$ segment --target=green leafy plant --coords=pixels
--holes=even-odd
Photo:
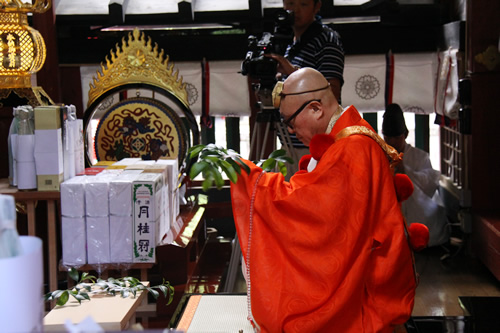
[[[89,295],[96,294],[105,294],[114,296],[119,294],[124,298],[131,296],[136,297],[138,291],[147,291],[152,294],[155,299],[159,299],[160,291],[166,299],[168,296],[167,305],[173,301],[174,288],[169,282],[164,280],[161,285],[150,287],[144,285],[135,277],[109,278],[107,280],[99,279],[85,272],[80,276],[78,270],[72,268],[68,271],[70,278],[77,283],[73,288],[64,290],[55,290],[44,295],[45,302],[55,300],[57,305],[62,306],[66,304],[70,298],[70,296],[77,300],[80,305],[82,300],[91,300]]]
[[[250,168],[243,162],[242,158],[236,151],[213,144],[207,145],[198,145],[194,146],[189,149],[186,164],[190,165],[189,172],[189,178],[193,179],[201,173],[203,177],[202,187],[205,192],[214,184],[220,190],[224,184],[224,180],[221,171],[222,171],[232,183],[236,183],[238,178],[242,170],[250,174]],[[287,171],[285,163],[293,163],[292,159],[286,155],[286,151],[282,149],[272,152],[268,159],[256,162],[257,165],[268,171],[272,171],[277,167],[282,174],[286,175]]]
[[[250,172],[250,168],[243,162],[241,156],[233,150],[223,148],[214,144],[209,144],[207,145],[197,145],[190,148],[188,152],[188,164],[192,164],[189,162],[194,162],[189,169],[189,176],[192,180],[202,172],[203,178],[202,187],[205,192],[215,183],[216,186],[219,190],[225,184],[220,170],[223,171],[231,182],[235,183],[237,182],[238,174],[241,174],[241,169],[248,173]]]
[[[287,174],[287,169],[285,163],[293,164],[294,161],[288,156],[286,156],[286,151],[283,149],[278,149],[280,150],[273,151],[269,156],[267,160],[262,160],[256,163],[259,166],[264,170],[269,172],[274,170],[277,168],[285,177]]]

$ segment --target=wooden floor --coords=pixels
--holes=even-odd
[[[459,296],[489,296],[500,297],[500,283],[486,267],[474,257],[473,253],[466,245],[457,252],[457,247],[451,246],[430,248],[415,254],[417,271],[420,275],[420,280],[417,288],[413,316],[463,316],[464,312],[459,303]]]
[[[500,283],[482,263],[477,260],[466,246],[461,247],[455,246],[429,248],[415,254],[415,260],[417,271],[419,275],[419,284],[416,291],[414,310],[412,315],[417,317],[440,316],[463,316],[464,312],[459,301],[459,296],[491,296],[500,297]],[[246,292],[246,285],[241,275],[236,283],[235,292]]]
[[[415,262],[420,278],[419,285],[416,292],[415,304],[412,317],[453,317],[466,315],[459,302],[459,296],[487,296],[500,297],[500,283],[482,263],[477,260],[467,246],[459,247],[453,246],[430,248],[415,254]],[[200,277],[194,277],[183,292],[190,293],[214,293],[221,292],[225,279],[229,257],[227,239],[218,245],[212,242],[204,253],[206,263],[200,270]],[[164,316],[153,316],[150,321],[150,327],[161,327],[165,328],[170,319]],[[234,289],[227,292],[240,293],[246,293],[246,285],[241,273],[236,280]],[[182,290],[177,290],[178,296],[182,295]],[[216,250],[220,246],[225,250]],[[437,332],[451,332],[438,330]]]

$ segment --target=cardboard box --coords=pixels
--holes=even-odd
[[[38,175],[36,176],[37,184],[37,190],[40,191],[60,191],[60,185],[64,180],[63,174],[62,173],[58,175]]]
[[[62,120],[63,110],[61,106],[55,106],[38,106],[34,108],[34,116],[35,130],[40,130],[59,129],[61,128]]]

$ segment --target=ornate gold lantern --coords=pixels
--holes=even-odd
[[[49,9],[51,4],[51,0],[36,0],[25,3],[20,0],[0,0],[0,88],[27,88],[31,87],[31,75],[40,70],[45,62],[46,52],[45,44],[40,33],[28,25],[27,12],[42,13]]]

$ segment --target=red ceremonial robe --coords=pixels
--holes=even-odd
[[[416,282],[413,267],[412,254],[405,235],[404,224],[387,156],[374,139],[364,135],[351,135],[330,145],[320,158],[313,172],[300,171],[287,182],[280,173],[262,173],[262,169],[249,162],[251,174],[242,173],[236,184],[231,185],[233,211],[242,253],[248,269],[248,297],[254,321],[261,332],[392,332],[395,324],[401,324],[408,320],[412,312]],[[330,135],[333,139],[338,132],[346,127],[360,125],[371,129],[370,125],[362,119],[356,109],[350,106],[336,123]]]

